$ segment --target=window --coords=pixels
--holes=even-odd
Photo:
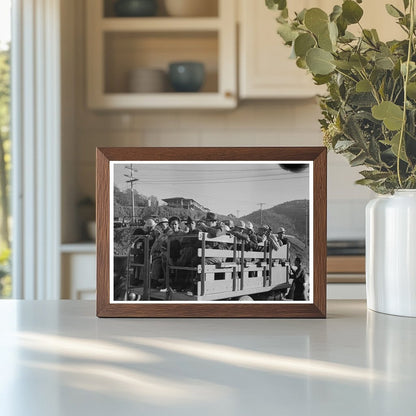
[[[11,34],[11,0],[0,0],[0,298],[7,298],[11,297],[12,287],[10,261],[11,250],[10,231],[11,220],[10,209],[10,175],[11,163],[10,114],[10,56]]]

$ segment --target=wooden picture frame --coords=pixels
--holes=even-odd
[[[229,148],[97,148],[96,155],[97,251],[97,317],[136,317],[251,318],[326,318],[326,271],[327,151],[325,147],[251,147]],[[168,166],[187,164],[193,164],[191,169],[198,169],[204,164],[224,165],[224,169],[234,164],[246,166],[261,164],[270,164],[275,170],[275,166],[308,165],[309,198],[306,224],[309,230],[305,241],[309,241],[309,273],[313,278],[310,295],[305,302],[289,301],[270,301],[240,302],[233,297],[227,298],[227,301],[188,302],[182,301],[114,301],[113,287],[114,281],[114,250],[110,253],[114,240],[110,243],[110,236],[113,236],[115,226],[113,212],[110,205],[114,194],[114,167],[122,163],[135,164],[152,167],[164,164]],[[268,268],[264,273],[264,285],[271,285],[272,277],[272,266],[291,267],[279,258],[271,256],[269,263],[262,264],[259,258],[257,268]],[[235,280],[235,269],[240,270],[238,280],[241,291],[245,274],[246,260],[240,258],[234,263],[230,263]],[[204,273],[203,278],[199,274],[198,288],[206,278]],[[195,295],[192,299],[206,299]],[[239,252],[243,256],[245,248]],[[147,290],[147,298],[151,299]],[[134,216],[134,202],[132,210]]]

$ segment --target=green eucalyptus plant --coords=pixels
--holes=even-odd
[[[375,29],[365,29],[359,24],[364,12],[361,6],[362,0],[345,0],[339,5],[335,5],[330,15],[319,8],[304,9],[290,18],[286,0],[265,0],[268,8],[280,11],[277,18],[279,35],[292,50],[297,66],[310,72],[316,84],[326,85],[328,94],[319,98],[323,117],[320,121],[326,147],[348,158],[351,166],[366,166],[360,173],[364,177],[356,182],[369,187],[379,194],[391,193],[400,188],[416,189],[416,58],[414,44],[414,0],[403,0],[402,11],[390,4],[385,5],[387,11],[403,29],[405,39],[381,42]],[[356,36],[347,29],[352,25],[357,25],[360,35]]]

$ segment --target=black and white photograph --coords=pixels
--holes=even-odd
[[[310,244],[313,234],[312,210],[313,202],[312,162],[281,161],[263,162],[191,162],[187,161],[163,162],[133,162],[111,161],[110,169],[110,303],[157,302],[290,302],[311,303],[313,294],[313,255]]]

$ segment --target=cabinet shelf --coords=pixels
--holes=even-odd
[[[202,31],[215,31],[220,29],[221,25],[221,19],[213,17],[201,18],[183,18],[161,17],[156,17],[154,18],[105,18],[101,20],[101,30],[108,32],[114,31],[119,32],[127,31],[144,32],[156,32],[179,31],[191,31],[195,32]]]
[[[171,17],[165,16],[134,18],[115,17],[108,13],[104,13],[104,0],[90,0],[86,2],[87,12],[87,102],[89,108],[98,110],[141,109],[193,109],[228,109],[237,107],[236,3],[228,0],[218,0],[218,14],[213,17]],[[199,93],[174,93],[169,85],[160,92],[147,94],[133,92],[129,82],[132,71],[143,68],[162,70],[167,74],[170,62],[195,61],[203,63],[205,68],[205,81]]]
[[[164,93],[146,94],[120,93],[118,94],[103,94],[96,102],[94,107],[101,110],[118,108],[126,110],[131,109],[198,109],[209,108],[213,109],[220,108],[235,108],[235,98],[231,93],[223,95],[216,93]]]

